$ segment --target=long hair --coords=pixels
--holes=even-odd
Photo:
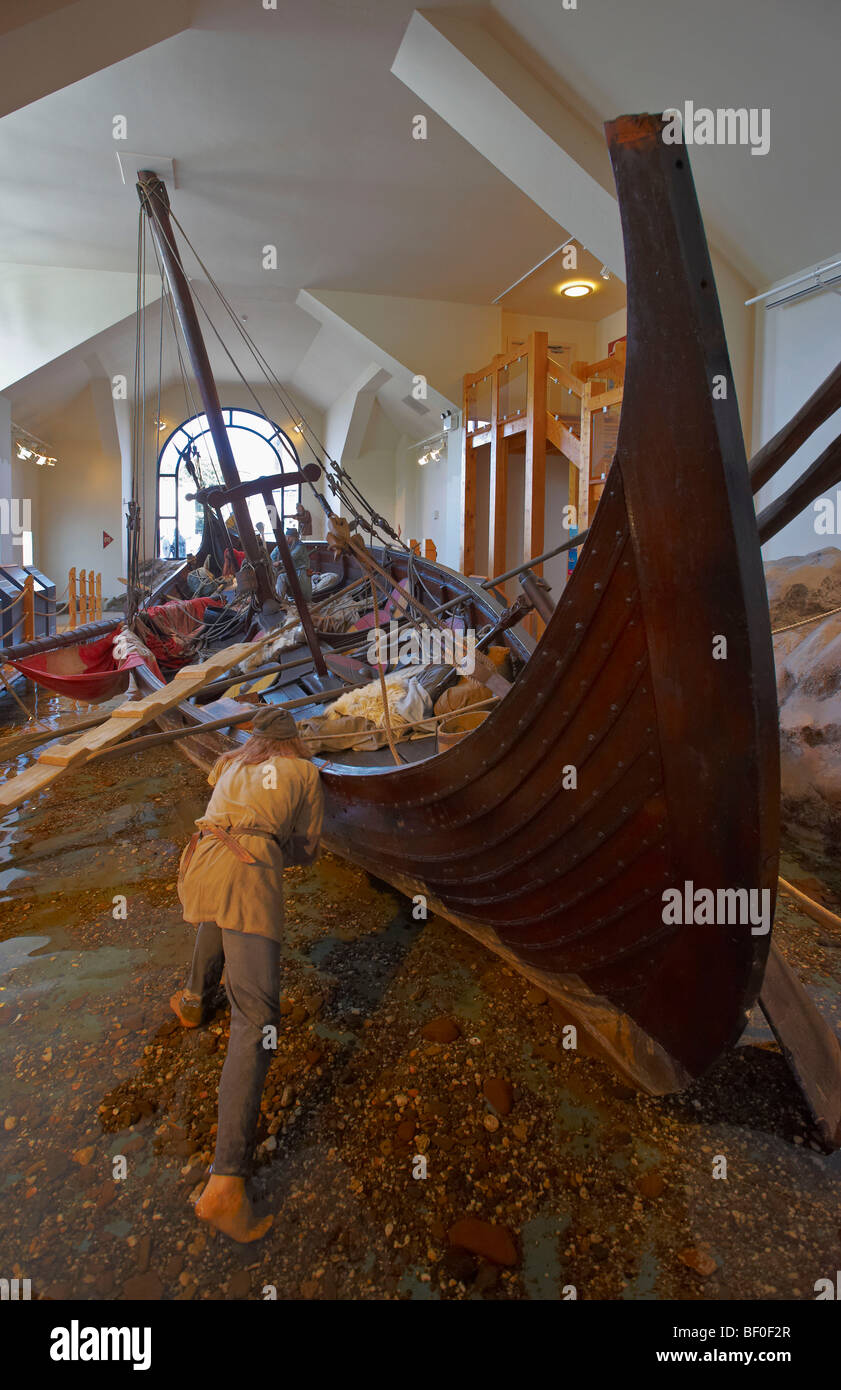
[[[243,766],[264,763],[270,759],[279,757],[311,760],[311,756],[306,746],[299,737],[281,740],[264,735],[252,733],[244,746],[221,755],[217,760],[212,770],[211,777],[214,782],[234,761]]]

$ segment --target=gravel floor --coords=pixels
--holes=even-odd
[[[259,1246],[239,1247],[199,1225],[190,1208],[212,1155],[217,1087],[229,1021],[222,1007],[209,1029],[185,1034],[167,1008],[191,950],[192,930],[180,921],[175,885],[178,854],[208,794],[202,775],[165,748],[72,774],[51,793],[6,818],[0,857],[0,1193],[0,1276],[31,1278],[33,1297],[420,1299],[812,1299],[817,1278],[834,1277],[841,1253],[837,1190],[841,1156],[823,1154],[776,1046],[760,1020],[703,1081],[681,1096],[655,1101],[628,1090],[598,1061],[564,1048],[560,1023],[546,997],[444,921],[416,922],[405,899],[329,855],[312,868],[287,871],[288,928],[282,1025],[264,1096],[254,1190],[275,1223]],[[781,899],[776,940],[836,1027],[841,1016],[841,942]],[[838,872],[813,841],[785,855],[782,874],[839,911]]]

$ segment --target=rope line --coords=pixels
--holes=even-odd
[[[839,606],[811,616],[797,622],[772,630],[772,636],[790,630],[794,629],[835,613],[841,612],[841,604]]]

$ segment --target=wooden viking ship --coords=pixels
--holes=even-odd
[[[319,756],[326,796],[325,845],[474,935],[547,991],[618,1071],[653,1094],[679,1089],[701,1075],[740,1036],[762,987],[771,938],[740,912],[718,913],[716,921],[672,920],[663,896],[675,888],[691,908],[694,890],[755,895],[772,921],[779,855],[779,739],[772,644],[759,544],[841,474],[841,450],[826,451],[799,483],[757,520],[716,289],[686,150],[663,142],[660,116],[623,117],[606,126],[623,227],[628,297],[628,336],[624,402],[616,454],[575,569],[556,605],[544,605],[545,630],[535,643],[498,591],[389,543],[365,551],[394,585],[422,586],[425,605],[457,610],[467,626],[504,635],[515,674],[508,690],[473,733],[441,752],[434,736],[401,742],[399,767],[387,748]],[[239,482],[184,270],[174,243],[166,192],[153,176],[139,175],[139,187],[163,263],[215,443],[224,484],[216,496],[232,504],[242,542],[250,558],[255,542],[245,498],[256,490]],[[247,736],[232,726],[248,717],[249,707],[224,699],[170,703],[155,721],[202,768]],[[308,645],[270,693],[302,718],[316,711],[336,669],[309,621]],[[841,379],[756,458],[753,480],[764,483],[828,413]],[[343,585],[365,576],[357,551],[336,557],[313,541],[312,568],[333,569]],[[147,664],[133,672],[144,697],[163,685]],[[832,1076],[831,1127],[840,1132],[838,1076]]]
[[[670,1085],[700,1074],[737,1038],[758,995],[770,942],[747,924],[664,925],[663,891],[683,884],[775,894],[778,857],[778,737],[772,644],[754,509],[735,395],[713,399],[712,377],[732,378],[710,262],[685,150],[663,144],[659,119],[620,120],[607,129],[625,238],[629,323],[625,397],[617,453],[578,564],[535,650],[508,694],[474,733],[449,750],[395,769],[385,757],[322,760],[326,800],[325,845],[408,893],[425,895],[431,908],[526,966],[534,979],[563,981],[617,1023],[615,1044]],[[442,602],[452,594],[445,571],[425,563],[424,581]],[[162,721],[171,727],[196,721],[196,710],[181,705]],[[219,750],[190,743],[192,758],[205,765]],[[488,603],[469,615],[476,628],[494,617]],[[713,659],[717,636],[727,640],[727,660]],[[650,381],[671,381],[654,406]],[[385,557],[397,579],[403,556],[394,551]],[[146,691],[155,679],[141,668],[137,677]]]

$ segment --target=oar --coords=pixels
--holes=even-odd
[[[42,744],[55,739],[60,739],[70,734],[79,733],[102,724],[110,717],[111,711],[95,714],[57,728],[41,729],[28,735],[9,739],[5,742],[0,742],[0,761],[8,761]]]
[[[247,712],[227,715],[214,720],[134,738],[96,753],[86,760],[86,764],[125,753],[129,753],[229,728],[234,728],[252,721],[258,711],[267,707],[258,704]],[[298,697],[290,701],[275,703],[272,708],[291,710],[337,698],[349,687],[343,684],[329,690]]]
[[[813,432],[841,407],[841,364],[839,364],[798,411],[791,418],[752,458],[749,465],[752,489],[755,493],[771,479]]]

